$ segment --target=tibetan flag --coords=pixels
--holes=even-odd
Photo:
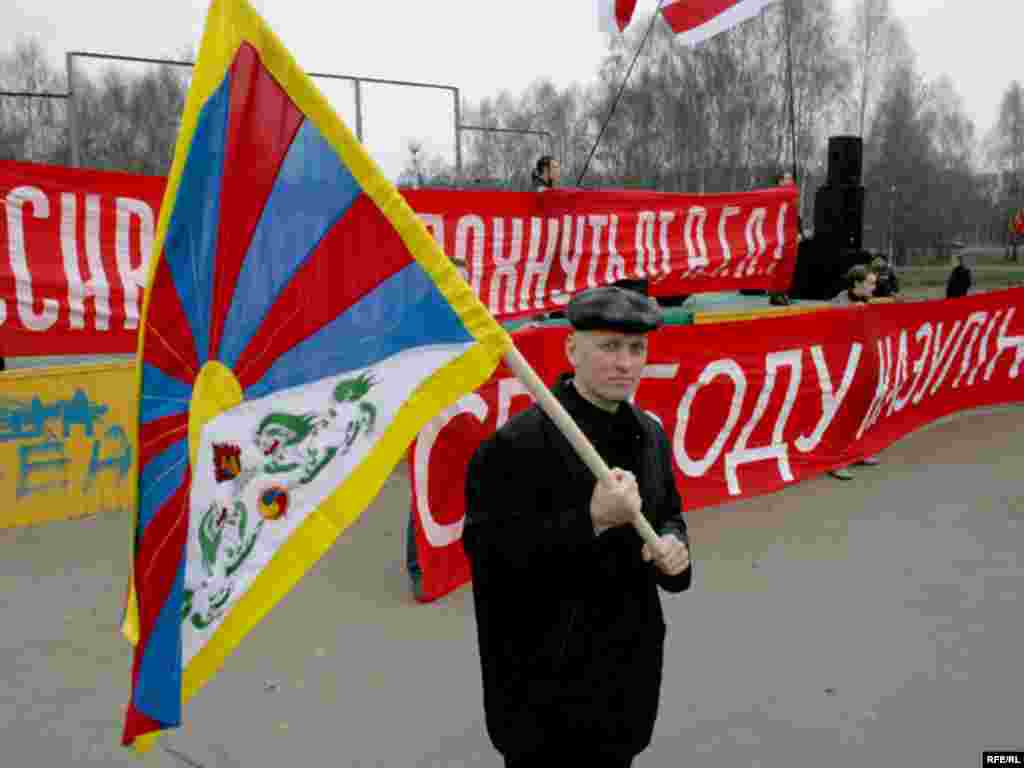
[[[680,41],[693,47],[738,24],[755,16],[776,0],[670,0],[662,6],[662,14],[668,24],[680,37]]]
[[[623,32],[630,22],[633,16],[637,2],[637,0],[598,0],[598,13],[599,23],[602,30],[614,33],[615,31]]]
[[[131,692],[122,743],[145,751],[162,730],[181,725],[183,705],[215,674],[239,642],[295,584],[369,504],[425,422],[485,381],[512,344],[411,210],[247,0],[212,0],[161,211],[138,352],[140,401],[138,497],[131,582],[123,632],[135,643]]]

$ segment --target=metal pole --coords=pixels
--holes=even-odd
[[[651,21],[642,40],[637,49],[619,88],[612,105],[586,160],[583,168],[576,181],[576,187],[580,186],[598,146],[620,100],[631,73],[653,29],[664,0],[659,0],[658,5],[652,16]]]
[[[895,242],[894,217],[896,192],[897,188],[896,185],[892,185],[890,191],[890,216],[889,239],[889,260],[891,265],[896,265]]]
[[[361,144],[363,140],[362,102],[361,93],[361,83],[359,79],[353,80],[354,88],[356,135]]]
[[[795,93],[793,73],[791,33],[791,19],[789,5],[790,0],[784,0],[786,35],[787,63],[787,70],[789,98],[790,125],[792,160],[792,174],[794,183],[799,184],[797,172],[797,149],[795,103]]]
[[[454,108],[455,151],[456,180],[461,183],[462,179],[462,162],[461,139],[461,117],[460,94],[458,88],[453,88]]]
[[[68,138],[70,153],[70,167],[80,167],[79,138],[78,114],[74,83],[74,53],[69,51],[66,55],[67,85],[68,96],[67,105]]]

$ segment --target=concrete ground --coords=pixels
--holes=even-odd
[[[670,625],[662,705],[653,745],[634,764],[640,768],[695,766],[702,768],[864,768],[972,768],[985,747],[1024,747],[1024,664],[1022,658],[1024,575],[1024,407],[964,413],[908,437],[883,453],[883,467],[860,469],[854,481],[842,483],[826,476],[766,497],[689,513],[698,581],[692,592],[665,600]],[[144,763],[163,768],[297,768],[325,766],[501,766],[484,730],[472,604],[467,588],[431,605],[416,605],[408,594],[402,560],[409,485],[397,471],[375,503],[242,646],[186,710],[186,726],[168,735]],[[0,637],[0,767],[128,766],[135,759],[118,745],[130,667],[130,649],[117,633],[131,536],[128,517],[108,516],[0,532],[0,589],[4,606]]]

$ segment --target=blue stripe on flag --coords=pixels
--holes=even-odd
[[[192,390],[191,386],[171,377],[152,365],[144,364],[143,371],[142,396],[140,406],[140,422],[144,424],[163,417],[187,412],[191,403]]]
[[[167,726],[178,726],[181,722],[181,684],[182,668],[181,615],[184,596],[185,554],[186,544],[179,555],[179,564],[171,590],[159,614],[146,644],[140,664],[133,699],[136,709]]]
[[[181,439],[150,460],[142,469],[139,486],[143,491],[138,503],[138,531],[143,531],[156,513],[174,494],[181,485],[187,468],[187,457],[188,443],[186,439]]]
[[[261,397],[283,389],[298,386],[351,370],[366,367],[408,349],[436,344],[468,343],[474,339],[451,306],[419,264],[412,263],[387,279],[318,332],[283,354],[261,378],[246,390],[247,400]]]
[[[229,113],[230,77],[225,77],[224,81],[205,104],[200,115],[182,174],[164,244],[164,258],[170,271],[193,335],[199,366],[203,365],[208,357],[210,320],[222,181]]]
[[[313,124],[306,119],[300,128],[286,156],[248,248],[226,319],[218,357],[232,369],[281,292],[330,228],[350,207],[361,191],[357,182]]]

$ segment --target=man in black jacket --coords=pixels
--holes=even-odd
[[[875,256],[870,263],[870,268],[877,276],[877,285],[874,292],[874,297],[883,298],[898,296],[900,289],[899,282],[894,270],[887,260],[882,256]]]
[[[660,309],[649,297],[617,287],[602,287],[576,295],[566,309],[573,331],[567,338],[565,350],[575,372],[561,376],[554,393],[612,469],[613,482],[599,484],[558,429],[536,405],[518,415],[478,448],[470,463],[466,482],[467,514],[462,543],[471,563],[487,729],[508,767],[549,765],[626,766],[650,743],[659,701],[665,628],[658,588],[680,593],[692,584],[687,531],[675,482],[669,441],[656,421],[629,403],[647,358],[647,333],[661,325]],[[645,516],[659,535],[656,548],[645,544],[630,523],[639,515]]]
[[[957,253],[957,264],[951,272],[948,278],[946,286],[946,298],[958,298],[966,296],[972,287],[973,279],[967,256],[962,253]]]

